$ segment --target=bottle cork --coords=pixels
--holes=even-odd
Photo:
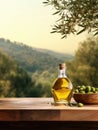
[[[59,69],[65,69],[66,68],[66,64],[64,63],[60,64],[59,65]]]

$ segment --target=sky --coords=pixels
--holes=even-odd
[[[46,1],[44,0],[0,0],[0,37],[7,39],[11,40],[9,41],[14,41],[26,44],[30,46],[40,48],[47,49],[63,53],[67,53],[74,54],[78,48],[80,42],[83,42],[86,38],[87,40],[87,34],[85,33],[82,34],[77,36],[73,35],[69,35],[66,39],[61,39],[61,35],[59,34],[51,34],[50,32],[52,31],[52,27],[57,19],[57,17],[53,15],[54,11],[51,6],[45,6],[42,2]]]

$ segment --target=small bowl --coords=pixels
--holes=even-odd
[[[80,102],[84,104],[98,104],[98,93],[94,93],[90,94],[92,93],[88,94],[83,94],[77,93],[79,94],[73,94],[73,97],[75,101],[79,103]]]

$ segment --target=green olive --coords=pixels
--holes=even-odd
[[[75,89],[75,93],[79,93],[79,90],[77,89]]]
[[[79,107],[83,107],[84,105],[84,104],[79,102],[77,105]]]
[[[91,91],[94,92],[96,91],[95,87],[91,87]]]
[[[79,91],[83,91],[85,89],[81,87],[80,86]]]
[[[85,91],[80,91],[81,94],[85,94]]]
[[[92,90],[91,86],[87,86],[86,88],[86,92],[90,92]]]
[[[88,94],[93,93],[98,93],[98,86],[97,88],[92,86],[88,86],[82,85],[81,86],[77,86],[74,91],[76,93],[81,93],[83,94],[90,93]]]
[[[82,85],[81,87],[82,87],[84,91],[86,88],[86,86]]]

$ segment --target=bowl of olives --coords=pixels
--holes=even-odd
[[[73,97],[76,102],[80,102],[84,104],[98,104],[98,87],[88,86],[83,85],[81,86],[77,86],[74,90]]]

